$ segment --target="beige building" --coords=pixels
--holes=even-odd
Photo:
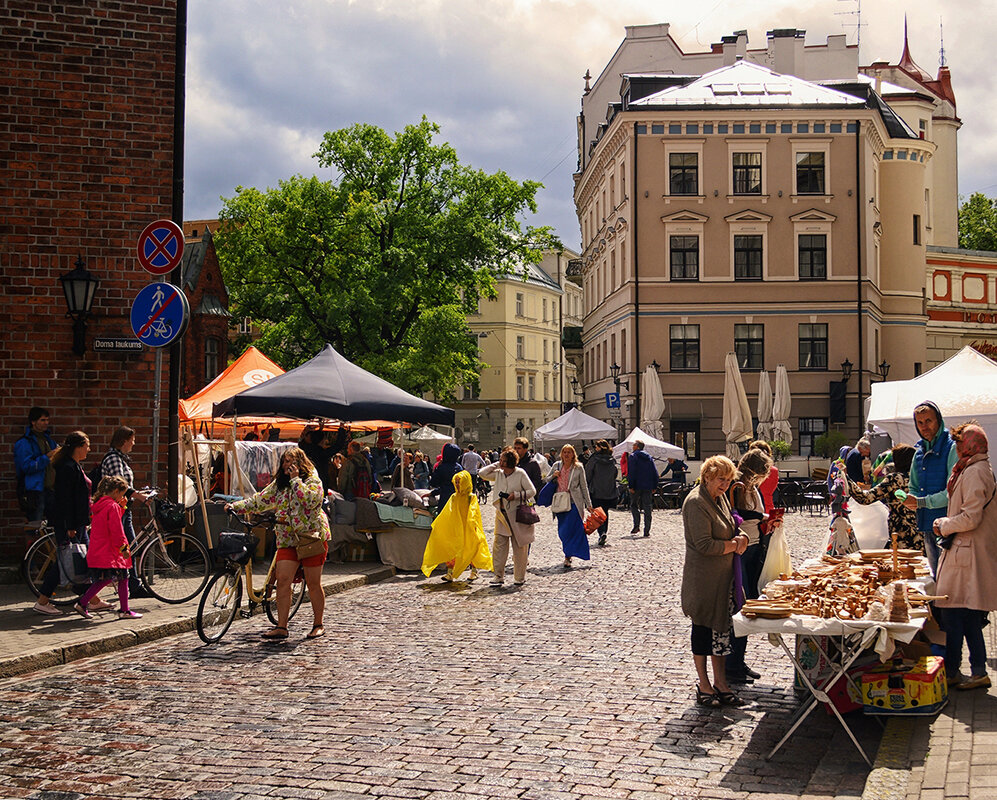
[[[794,451],[807,455],[816,437],[833,425],[858,435],[864,400],[885,361],[890,379],[912,377],[927,367],[925,288],[926,245],[954,246],[957,187],[954,179],[957,123],[952,95],[915,82],[907,48],[899,66],[875,65],[860,76],[856,49],[831,36],[824,45],[805,48],[802,30],[771,31],[764,51],[749,50],[743,33],[728,37],[708,53],[684,55],[668,37],[666,25],[627,28],[627,38],[582,102],[575,195],[582,236],[582,268],[586,300],[583,341],[585,411],[605,419],[604,394],[615,389],[612,366],[618,363],[632,406],[624,408],[624,426],[635,425],[640,404],[639,373],[657,361],[667,409],[663,421],[668,436],[696,458],[724,451],[721,425],[725,354],[735,351],[753,410],[756,404],[759,372],[785,365],[791,378]],[[843,382],[843,362],[852,372]]]
[[[561,341],[564,325],[581,327],[582,287],[566,278],[568,262],[579,257],[572,250],[547,252],[539,265],[526,267],[525,280],[522,273],[501,278],[497,282],[497,297],[492,300],[481,299],[478,314],[468,317],[468,326],[478,338],[481,361],[488,365],[481,373],[478,388],[465,387],[460,400],[454,405],[459,441],[489,448],[510,445],[515,437],[522,435],[532,440],[533,430],[561,415],[563,403],[571,399],[571,381],[575,376],[575,366],[565,359]]]

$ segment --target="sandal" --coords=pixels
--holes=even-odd
[[[268,631],[262,634],[262,638],[266,640],[274,640],[272,641],[284,640],[288,638],[288,631],[286,627],[279,626],[275,626]]]
[[[720,705],[732,707],[740,707],[746,705],[748,702],[741,698],[732,691],[726,692],[718,692],[717,695]]]
[[[717,693],[713,692],[703,692],[698,687],[695,687],[696,695],[696,704],[701,706],[713,708],[719,707],[721,703]]]
[[[316,639],[324,635],[325,631],[323,625],[315,625],[310,632],[306,635],[306,639]]]

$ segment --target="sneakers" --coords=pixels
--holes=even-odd
[[[639,530],[637,529],[635,529],[630,532],[630,533],[631,536],[635,536],[639,534]]]
[[[468,580],[469,581],[475,581],[478,577],[478,570],[472,566]]]
[[[42,604],[37,601],[32,608],[33,611],[46,615],[62,615],[63,612],[50,603],[46,604]]]
[[[643,535],[644,538],[649,538],[650,536],[650,532],[645,532]]]
[[[514,583],[515,586],[521,586],[525,584],[525,580],[515,580]]]
[[[606,535],[600,535],[598,539],[598,546],[602,547],[606,546],[607,542],[607,538]]]
[[[84,608],[83,606],[76,602],[73,607],[74,611],[85,619],[91,619],[92,616],[88,609]]]
[[[444,582],[453,582],[454,578],[451,572],[449,571],[444,575],[442,576],[441,580]]]
[[[490,581],[490,586],[502,586],[504,583],[504,579],[499,576],[494,576]]]
[[[131,610],[127,611],[119,611],[117,615],[119,619],[137,619],[142,617],[142,614]]]
[[[956,685],[956,688],[960,690],[968,690],[980,688],[991,688],[991,681],[987,673],[983,674],[978,676],[973,676],[962,681]]]

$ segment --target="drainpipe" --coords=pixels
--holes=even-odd
[[[637,212],[638,196],[637,176],[638,172],[638,140],[637,125],[635,121],[634,126],[633,164],[633,176],[632,183],[634,202],[633,200],[632,219],[633,240],[630,249],[634,266],[634,331],[635,335],[633,349],[636,368],[634,376],[635,387],[634,391],[635,399],[635,407],[639,425],[640,393],[640,378],[638,373],[640,368],[640,329],[639,314],[640,310],[638,256],[638,216]]]
[[[856,303],[858,351],[857,365],[858,369],[858,435],[862,435],[864,428],[864,393],[863,388],[864,366],[863,307],[862,297],[863,231],[863,219],[864,197],[860,189],[862,184],[860,168],[861,122],[856,119],[855,149],[857,232],[856,240],[857,246]]]

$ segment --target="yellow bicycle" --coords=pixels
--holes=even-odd
[[[261,593],[255,591],[251,558],[260,539],[251,532],[253,525],[250,521],[240,519],[247,532],[222,532],[219,536],[217,556],[222,565],[205,587],[198,606],[196,626],[199,637],[206,643],[214,643],[221,640],[240,611],[243,617],[249,618],[261,605],[272,624],[277,625],[276,588],[276,554],[271,561]],[[293,617],[302,604],[305,594],[303,576],[300,569],[292,584],[289,619]],[[246,609],[241,611],[244,582],[248,601]],[[256,523],[265,524],[272,530],[274,520],[270,517]]]

